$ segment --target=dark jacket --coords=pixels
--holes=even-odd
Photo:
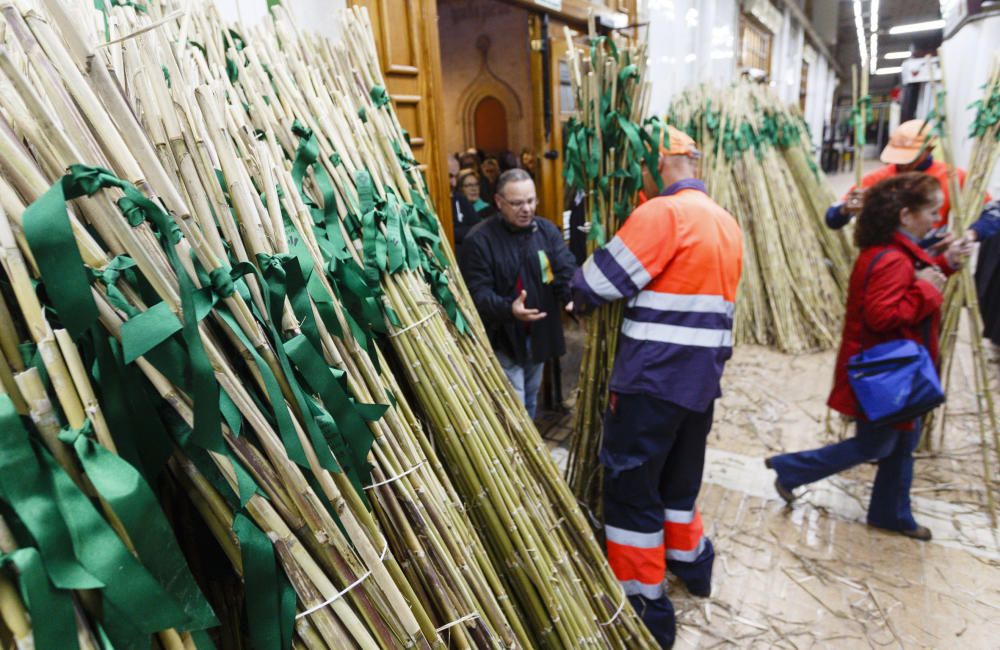
[[[530,227],[519,230],[510,229],[499,213],[475,227],[465,238],[459,259],[460,268],[476,307],[483,321],[492,347],[514,359],[518,364],[543,362],[566,352],[561,321],[561,309],[569,300],[569,283],[576,266],[558,228],[546,219],[537,216]],[[511,307],[519,292],[519,285],[527,292],[526,307],[535,308],[547,313],[547,318],[528,324],[514,318]],[[552,274],[543,278],[543,253]],[[527,350],[526,341],[530,333],[531,351]]]
[[[836,362],[833,388],[828,399],[828,405],[835,410],[852,417],[860,417],[859,405],[848,380],[847,367],[848,359],[862,350],[896,339],[908,339],[926,345],[932,359],[937,362],[942,295],[931,283],[915,278],[915,269],[936,265],[946,274],[953,273],[943,256],[934,258],[903,234],[896,232],[889,244],[867,247],[860,252],[850,278],[843,334]],[[864,286],[866,274],[876,256],[887,250],[872,268],[866,290]]]
[[[491,215],[494,211],[489,204],[480,199],[474,204],[467,199],[461,192],[454,192],[452,196],[453,220],[453,233],[456,251],[458,252],[465,238],[473,228]]]

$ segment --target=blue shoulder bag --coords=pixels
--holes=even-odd
[[[885,342],[864,350],[864,301],[862,307],[862,351],[850,357],[847,365],[848,379],[863,413],[872,424],[895,424],[916,418],[932,410],[944,402],[945,398],[936,369],[927,348],[930,330],[930,317],[924,321],[924,345],[908,339],[899,339]],[[863,300],[871,273],[876,263],[888,250],[878,254],[868,267],[863,287]]]

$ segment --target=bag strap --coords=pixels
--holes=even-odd
[[[866,325],[864,315],[864,310],[866,302],[867,287],[873,270],[878,261],[891,250],[891,244],[876,255],[870,263],[866,271],[862,289],[861,310],[861,350],[866,349],[865,340],[865,335]]]
[[[891,244],[875,256],[867,268],[862,290],[861,317],[861,350],[866,350],[865,337],[866,324],[864,318],[864,309],[866,301],[867,286],[872,272],[877,262],[892,249]],[[931,319],[929,315],[923,322],[924,347],[929,349],[930,345],[930,329]]]

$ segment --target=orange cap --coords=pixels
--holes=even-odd
[[[888,143],[882,152],[880,158],[883,163],[888,164],[906,165],[916,160],[923,150],[933,145],[935,137],[932,131],[932,126],[927,120],[915,119],[901,123],[892,134]]]
[[[686,155],[694,157],[701,156],[693,139],[682,131],[672,126],[667,125],[665,129],[661,131],[660,142],[660,155]]]

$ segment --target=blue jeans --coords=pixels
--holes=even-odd
[[[512,358],[497,350],[496,355],[507,377],[517,394],[518,398],[525,407],[530,417],[534,418],[537,405],[537,399],[543,376],[544,363],[533,363],[529,362],[522,365],[517,364]]]
[[[791,489],[813,482],[871,460],[878,460],[878,467],[872,491],[867,518],[870,525],[892,530],[911,530],[918,527],[912,515],[909,491],[912,483],[914,462],[912,454],[920,440],[920,423],[918,419],[912,431],[899,431],[889,426],[857,421],[855,437],[819,449],[780,455],[770,459],[781,486]]]

